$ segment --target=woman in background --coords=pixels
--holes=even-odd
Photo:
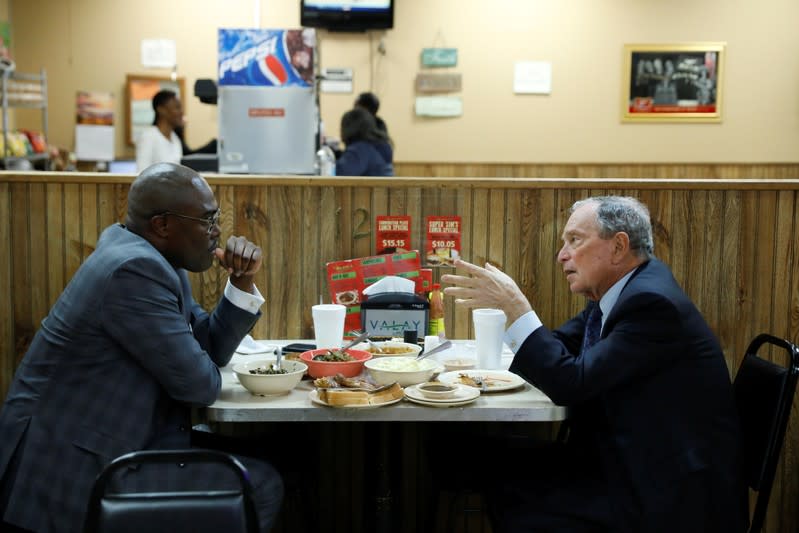
[[[341,122],[341,137],[347,148],[336,162],[336,176],[393,176],[393,150],[387,135],[377,127],[374,117],[365,109],[357,107],[343,114]]]
[[[376,115],[377,114],[380,104],[378,97],[373,93],[369,92],[365,92],[360,94],[354,103],[354,107],[361,107],[367,110],[375,119],[377,128],[385,133],[386,137],[388,136],[387,126],[383,119]]]
[[[175,92],[168,90],[162,90],[155,94],[152,100],[152,105],[155,115],[153,125],[143,130],[136,141],[136,160],[138,172],[142,171],[154,163],[165,162],[180,164],[183,153],[183,146],[181,140],[176,131],[183,126],[183,111],[181,103]]]

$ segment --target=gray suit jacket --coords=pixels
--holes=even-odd
[[[223,298],[210,316],[193,300],[186,271],[176,270],[148,242],[117,224],[104,230],[96,249],[79,269],[41,325],[14,378],[0,416],[0,480],[13,459],[17,469],[4,520],[37,532],[80,531],[90,489],[97,474],[111,459],[133,450],[190,447],[190,407],[210,405],[217,397],[222,383],[218,367],[226,364],[243,336],[250,330],[259,316],[242,310]]]

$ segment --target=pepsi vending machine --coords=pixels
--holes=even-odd
[[[315,80],[315,31],[311,29],[284,30],[264,29],[219,29],[219,90],[218,101],[219,123],[219,171],[225,173],[313,174],[319,116]]]

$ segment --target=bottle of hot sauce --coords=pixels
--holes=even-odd
[[[444,303],[440,284],[434,282],[429,298],[430,303],[429,314],[429,323],[428,334],[443,337],[445,333],[444,318]]]

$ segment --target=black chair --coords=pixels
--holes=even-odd
[[[755,507],[750,524],[750,533],[758,533],[762,529],[778,461],[784,438],[799,374],[799,348],[788,341],[766,334],[760,334],[751,342],[735,377],[733,390],[743,429],[746,478],[749,487],[758,493]],[[789,366],[785,367],[759,357],[755,354],[765,344],[770,344],[785,350],[789,356]]]
[[[166,450],[162,451],[142,451],[126,454],[112,461],[97,478],[90,497],[84,533],[130,533],[146,531],[150,533],[199,533],[224,531],[228,533],[256,533],[258,522],[251,494],[252,489],[246,468],[232,456],[221,452],[206,450]],[[114,476],[126,468],[135,469],[137,465],[168,464],[200,463],[222,465],[221,471],[229,470],[238,481],[239,488],[159,492],[119,492],[112,489]]]

